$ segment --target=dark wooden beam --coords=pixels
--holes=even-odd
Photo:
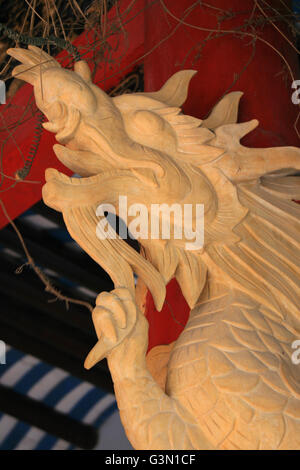
[[[43,314],[47,315],[58,321],[57,326],[61,323],[76,329],[84,336],[95,338],[95,333],[91,318],[91,314],[87,308],[75,305],[71,303],[67,309],[65,303],[59,300],[52,302],[48,302],[54,297],[45,292],[42,284],[38,287],[30,281],[31,276],[16,275],[1,271],[0,267],[0,293],[16,300],[18,304],[21,308],[25,307],[37,310]]]
[[[69,247],[63,242],[52,234],[51,235],[51,230],[37,227],[39,226],[34,226],[26,221],[26,217],[22,217],[15,221],[22,234],[28,239],[46,248],[50,251],[69,260],[78,266],[84,266],[84,270],[99,277],[104,273],[104,278],[110,279],[104,270],[82,250],[75,250]],[[11,226],[9,230],[13,230]]]
[[[15,299],[7,298],[3,295],[1,297],[0,318],[2,322],[17,329],[21,334],[25,334],[34,337],[39,338],[44,344],[49,346],[53,345],[63,354],[68,355],[82,362],[87,353],[93,346],[97,340],[96,337],[88,337],[76,329],[46,315],[32,307],[27,307],[17,298]]]
[[[113,385],[106,361],[105,359],[92,369],[88,371],[84,369],[83,364],[84,357],[82,357],[80,361],[69,354],[64,354],[53,345],[46,344],[38,338],[22,332],[13,326],[3,322],[0,317],[0,327],[1,339],[13,347],[27,354],[33,355],[42,361],[47,363],[55,367],[61,368],[70,374],[82,380],[90,383],[109,393],[114,393]],[[7,315],[9,315],[9,311],[8,309]]]
[[[61,276],[75,283],[95,291],[97,294],[104,290],[111,290],[113,285],[107,274],[98,265],[97,275],[89,272],[89,263],[85,264],[79,264],[76,253],[72,259],[61,243],[54,244],[49,238],[45,243],[45,237],[38,233],[34,235],[34,230],[31,229],[30,234],[28,228],[26,229],[22,226],[21,231],[23,237],[26,245],[31,255],[37,264],[43,266],[56,272]],[[19,240],[9,226],[0,231],[0,243],[9,248],[24,256],[24,252]],[[18,227],[22,224],[18,223]],[[82,259],[80,263],[84,261]]]
[[[45,205],[45,203],[41,200],[31,208],[32,211],[42,216],[56,224],[63,229],[67,230],[66,229],[62,214],[60,212],[56,211]]]

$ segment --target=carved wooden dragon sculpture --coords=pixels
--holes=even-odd
[[[62,213],[69,232],[84,250],[106,270],[114,281],[115,290],[98,295],[93,320],[99,340],[85,361],[87,369],[107,356],[123,425],[135,449],[300,449],[300,367],[291,362],[293,340],[300,339],[300,207],[291,200],[300,198],[299,178],[292,175],[300,166],[300,150],[292,147],[261,149],[245,148],[239,140],[259,124],[256,120],[237,125],[238,104],[242,94],[234,91],[220,101],[207,119],[202,121],[182,114],[180,108],[187,96],[188,84],[195,72],[187,70],[177,73],[169,79],[160,91],[152,93],[137,93],[110,98],[92,82],[89,67],[84,61],[77,62],[73,71],[64,69],[42,50],[29,46],[28,50],[16,48],[7,52],[23,64],[15,67],[14,74],[33,85],[37,105],[49,120],[43,127],[54,133],[59,144],[53,147],[58,159],[83,178],[71,178],[53,169],[47,169],[43,197],[46,204]],[[200,251],[185,250],[185,240],[157,240],[141,239],[142,255],[138,254],[121,239],[100,239],[96,234],[97,219],[96,208],[101,203],[117,204],[119,195],[127,195],[129,204],[142,201],[148,208],[153,203],[203,203],[205,208],[205,244]],[[158,311],[164,303],[166,284],[175,276],[191,309],[189,321],[175,344],[160,348],[157,359],[168,353],[166,381],[160,385],[155,379],[156,371],[149,372],[146,359],[148,324],[136,300],[133,271],[151,291]]]

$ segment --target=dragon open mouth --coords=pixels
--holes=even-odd
[[[80,111],[72,105],[66,106],[64,103],[56,102],[45,111],[46,116],[49,118],[49,122],[43,123],[43,127],[47,130],[56,134],[56,140],[62,144],[67,144],[75,135],[77,130],[80,123],[81,117]]]

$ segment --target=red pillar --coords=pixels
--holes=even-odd
[[[246,121],[255,118],[260,121],[260,127],[244,139],[243,143],[251,147],[290,145],[300,146],[300,140],[294,127],[300,108],[291,103],[293,74],[295,79],[299,78],[298,60],[297,53],[275,27],[266,20],[263,11],[254,8],[255,0],[208,0],[204,2],[196,2],[192,0],[160,0],[149,6],[152,0],[147,0],[149,7],[145,15],[145,51],[153,51],[145,56],[145,91],[158,90],[168,78],[178,70],[191,68],[198,70],[198,74],[192,79],[189,96],[184,107],[184,112],[200,118],[205,117],[216,103],[226,92],[239,90],[245,92],[240,105],[239,121]],[[188,316],[188,308],[183,299],[177,283],[173,280],[168,289],[168,303],[160,314],[156,312],[150,294],[148,294],[146,311],[150,324],[150,348],[158,344],[167,344],[177,337],[182,328],[177,322],[184,323]],[[282,1],[273,0],[269,5],[283,9],[290,7],[290,1],[284,6]],[[285,34],[290,34],[282,21],[275,24]],[[266,14],[273,17],[275,13],[263,7]],[[224,33],[236,30],[236,34]],[[258,5],[266,5],[262,1]],[[298,127],[300,133],[300,119]]]

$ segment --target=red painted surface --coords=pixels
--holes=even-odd
[[[37,120],[32,85],[25,84],[16,94],[12,100],[5,105],[0,105],[0,145],[3,149],[1,173],[8,176],[1,178],[0,196],[10,217],[15,218],[41,199],[41,190],[44,183],[44,173],[46,168],[51,167],[62,170],[67,174],[71,173],[57,159],[52,149],[55,139],[54,135],[44,130],[37,154],[30,173],[25,180],[38,183],[21,182],[16,185],[13,179],[16,171],[22,167],[31,145]],[[94,81],[106,91],[117,85],[124,76],[130,72],[136,64],[136,60],[144,54],[144,0],[135,1],[131,6],[131,0],[124,0],[119,6],[118,16],[115,9],[111,10],[108,17],[108,26],[114,22],[118,23],[122,20],[123,32],[110,37],[108,41],[111,48],[111,60],[109,65],[103,63],[94,72]],[[99,54],[102,39],[93,32],[81,34],[74,42],[78,48],[82,58],[86,59],[93,70],[95,54]],[[68,56],[67,52],[61,52],[57,58],[64,66],[68,65]],[[0,229],[9,222],[0,210]],[[16,123],[21,123],[16,130]]]
[[[235,75],[241,72],[251,57],[253,49],[250,43],[252,38],[247,35],[243,41],[240,36],[226,35],[219,38],[209,40],[201,52],[199,46],[209,32],[181,25],[164,10],[163,3],[173,15],[195,26],[215,29],[217,25],[217,15],[223,13],[198,4],[190,13],[188,8],[195,4],[194,0],[162,0],[153,5],[145,18],[146,23],[145,27],[146,33],[145,50],[148,51],[164,38],[171,36],[145,58],[145,90],[156,90],[175,72],[183,68],[190,68],[198,70],[198,74],[192,79],[189,97],[184,107],[186,113],[200,117],[205,117],[212,107],[228,91],[240,90],[244,92],[240,110],[240,120],[244,121],[256,118],[260,121],[260,129],[247,138],[249,145],[258,146],[280,145],[284,144],[299,145],[299,139],[293,127],[299,108],[291,103],[291,80],[285,69],[281,57],[265,44],[257,40],[254,58],[238,79],[236,83],[232,86]],[[237,12],[237,17],[222,21],[220,28],[228,31],[242,25],[255,5],[253,0],[209,0],[205,3],[214,7]],[[296,53],[270,24],[261,33],[258,29],[258,35],[273,45],[286,57],[297,79],[299,78],[298,59]],[[197,61],[197,53],[201,55]],[[276,6],[276,0],[271,5]]]
[[[167,286],[167,293],[165,302],[162,310],[159,313],[155,308],[152,296],[148,291],[146,302],[145,314],[149,323],[149,340],[148,351],[150,351],[155,345],[168,344],[176,339],[183,329],[188,319],[190,310],[182,294],[176,279],[172,279]]]
[[[239,36],[227,35],[208,41],[202,51],[199,46],[209,33],[180,23],[172,15],[193,25],[213,29],[217,29],[217,15],[224,14],[218,9],[231,10],[238,14],[234,17],[221,22],[220,29],[228,30],[243,25],[253,8],[254,0],[208,0],[204,3],[211,5],[214,9],[204,6],[193,0],[162,0],[152,5],[145,17],[145,52],[155,49],[144,59],[145,75],[145,91],[158,90],[171,75],[182,68],[199,70],[192,80],[188,98],[183,110],[188,114],[202,118],[206,116],[217,101],[228,91],[244,91],[239,114],[240,122],[257,118],[260,122],[259,128],[244,139],[243,143],[254,147],[264,146],[293,145],[300,146],[300,142],[293,126],[296,120],[299,108],[292,104],[291,99],[292,92],[291,81],[280,56],[265,44],[257,40],[254,55],[251,60],[253,49],[250,43],[252,38],[248,36],[243,39]],[[172,281],[167,288],[168,305],[165,305],[162,313],[156,312],[150,293],[147,298],[146,311],[150,325],[149,334],[149,349],[158,344],[168,344],[176,339],[182,328],[171,318],[170,307],[178,321],[184,324],[188,317],[189,309],[184,301],[179,287],[176,281]],[[297,80],[299,76],[297,55],[273,26],[269,25],[257,33],[265,40],[270,42],[287,60]],[[243,71],[234,84],[235,75]],[[271,5],[276,7],[276,0],[273,0]],[[196,7],[189,10],[196,3]],[[249,62],[248,68],[244,66]]]

